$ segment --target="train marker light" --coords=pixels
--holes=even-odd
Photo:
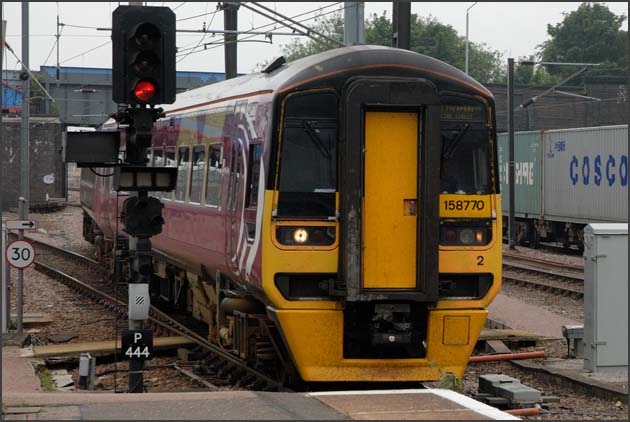
[[[156,87],[152,82],[148,81],[141,81],[136,84],[134,91],[134,94],[137,99],[143,103],[147,103],[154,95],[156,91]]]

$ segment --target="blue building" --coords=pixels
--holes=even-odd
[[[2,105],[3,113],[20,113],[22,106],[22,94],[21,89],[9,83],[2,81]]]
[[[105,121],[111,113],[117,111],[117,104],[112,101],[112,71],[108,68],[60,67],[59,72],[59,82],[57,82],[57,68],[53,66],[41,66],[39,73],[42,77],[41,82],[56,102],[46,101],[42,111],[46,114],[58,114],[62,123],[69,125],[88,126],[95,126]],[[178,71],[176,78],[177,93],[224,80],[225,76],[223,72],[208,72]]]

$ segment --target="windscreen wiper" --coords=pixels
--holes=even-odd
[[[308,120],[303,120],[303,130],[308,134],[310,138],[315,144],[326,158],[330,159],[331,155],[329,151],[325,146],[319,137],[316,130],[315,128],[314,130],[312,121]]]
[[[449,144],[445,151],[443,152],[442,157],[443,159],[447,160],[451,159],[460,142],[463,137],[467,132],[471,125],[469,123],[465,123],[464,125]]]

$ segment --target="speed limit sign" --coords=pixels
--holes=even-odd
[[[35,250],[32,244],[25,240],[15,240],[8,245],[6,249],[6,259],[8,264],[18,269],[24,269],[30,266],[34,262],[35,256]]]

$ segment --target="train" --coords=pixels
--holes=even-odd
[[[501,212],[494,99],[488,90],[461,71],[441,61],[406,50],[376,46],[354,46],[340,48],[287,63],[279,58],[259,72],[177,94],[177,100],[154,125],[148,165],[178,167],[177,186],[172,193],[154,193],[164,202],[164,231],[154,238],[154,276],[150,285],[154,300],[187,311],[208,325],[208,340],[287,383],[418,382],[438,380],[445,372],[462,377],[488,312],[487,308],[501,288]],[[95,244],[99,258],[110,262],[126,246],[119,215],[126,193],[113,191],[111,178],[96,176],[108,172],[82,170],[81,188],[85,239]],[[117,130],[117,124],[109,121],[100,130]]]
[[[628,125],[594,127],[516,132],[515,137],[515,240],[517,244],[538,248],[541,241],[562,243],[564,248],[584,252],[583,228],[589,223],[625,223],[628,219]],[[502,133],[498,137],[498,152],[503,206],[503,225],[505,230],[508,223],[509,198],[508,185],[508,136]]]

